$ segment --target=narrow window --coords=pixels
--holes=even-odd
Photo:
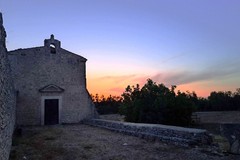
[[[56,53],[56,48],[55,44],[51,43],[53,44],[50,44],[50,52],[54,54]]]

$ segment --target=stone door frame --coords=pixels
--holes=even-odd
[[[62,96],[42,96],[41,99],[41,125],[44,125],[45,108],[45,100],[48,99],[58,99],[58,112],[59,110],[58,114],[59,118],[58,124],[61,124],[61,120],[62,106]]]

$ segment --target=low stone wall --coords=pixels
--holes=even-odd
[[[240,154],[240,124],[235,124],[227,123],[223,123],[225,124],[220,124],[220,129],[219,127],[221,135],[227,138],[229,142],[230,145],[229,152],[236,154]]]
[[[206,130],[198,129],[185,128],[181,127],[154,124],[130,123],[124,122],[120,122],[107,120],[95,119],[91,119],[83,122],[84,123],[90,125],[108,129],[122,133],[123,133],[144,138],[158,140],[169,143],[173,143],[178,145],[185,146],[200,145],[209,144],[213,141],[212,140],[211,136],[208,134]]]
[[[240,124],[238,123],[205,123],[200,125],[202,126],[200,127],[205,128],[215,135],[217,135],[219,139],[221,135],[221,139],[225,139],[222,143],[222,141],[216,143],[218,143],[225,147],[224,148],[225,151],[228,152],[235,154],[240,154]]]
[[[200,123],[240,123],[240,111],[211,111],[207,112],[194,112],[193,115],[194,115],[198,118]]]

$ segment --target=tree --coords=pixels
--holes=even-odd
[[[120,113],[125,115],[125,120],[130,122],[147,123],[156,123],[176,125],[189,125],[191,122],[191,115],[194,109],[194,105],[193,100],[197,99],[197,95],[193,92],[194,93],[183,93],[179,91],[176,95],[175,90],[176,86],[172,86],[169,90],[164,84],[158,84],[150,79],[148,79],[145,85],[140,89],[139,85],[133,86],[132,87],[128,86],[125,91],[122,95],[123,99],[123,102],[120,108]]]
[[[100,99],[97,93],[95,96],[91,95],[92,99],[99,114],[115,114],[119,112],[119,107],[122,102],[122,98],[117,96],[111,96],[111,95],[106,98],[105,97],[104,95],[101,95]]]
[[[237,108],[234,105],[233,99],[233,95],[235,95],[230,91],[224,91],[226,92],[220,91],[219,92],[213,91],[215,92],[211,92],[209,97],[208,98],[209,102],[209,106],[210,110],[220,111],[229,110],[234,110]]]

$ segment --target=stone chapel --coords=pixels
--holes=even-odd
[[[22,49],[13,50],[8,52],[9,59],[16,92],[16,121],[17,125],[47,125],[69,123],[77,123],[82,120],[94,117],[95,113],[94,105],[86,88],[86,63],[87,59],[62,48],[61,47],[61,42],[53,37],[55,35],[51,35],[50,39],[44,39],[44,46]]]

